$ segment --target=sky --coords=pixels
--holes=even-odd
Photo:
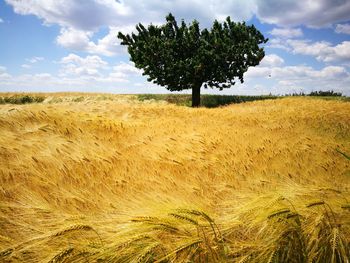
[[[49,92],[68,91],[122,93],[169,93],[165,88],[148,82],[146,77],[130,61],[126,48],[120,45],[117,35],[119,31],[130,34],[138,22],[146,24],[163,24],[166,16],[170,11],[179,21],[183,19],[188,23],[196,19],[202,28],[210,28],[215,19],[222,21],[229,15],[233,21],[245,21],[249,24],[254,24],[269,40],[264,46],[266,54],[260,65],[249,69],[244,76],[245,82],[220,91],[216,89],[202,89],[202,93],[213,94],[245,94],[249,95],[272,94],[279,95],[298,92],[308,92],[322,90],[334,90],[350,97],[350,0],[215,0],[50,0],[0,0],[0,92]]]

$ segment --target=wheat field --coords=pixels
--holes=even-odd
[[[350,152],[350,103],[346,102],[308,98],[289,98],[252,102],[211,109],[203,108],[196,109],[151,101],[139,102],[133,95],[77,94],[47,94],[44,103],[21,105],[0,104],[0,262],[350,262],[350,161],[347,157]]]

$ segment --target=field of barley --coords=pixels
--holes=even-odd
[[[0,262],[277,262],[350,262],[350,102],[300,97],[258,101],[215,108],[192,108],[156,101],[138,101],[133,95],[83,94],[47,94],[44,102],[22,105],[0,104]]]

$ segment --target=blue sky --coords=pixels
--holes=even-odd
[[[350,96],[350,0],[305,0],[301,1],[281,0],[233,0],[229,1],[217,0],[119,0],[0,0],[0,92],[15,91],[32,92],[76,91],[126,93],[166,93],[167,89],[147,82],[145,77],[130,62],[125,48],[121,46],[116,36],[118,31],[130,33],[138,22],[159,24],[164,22],[164,16],[171,11],[178,20],[183,19],[187,22],[197,19],[202,27],[210,27],[214,19],[222,20],[228,16],[237,21],[246,21],[253,24],[270,40],[265,46],[266,55],[261,64],[254,68],[250,68],[245,75],[245,83],[236,85],[223,91],[208,89],[203,89],[203,93],[220,94],[282,94],[302,91],[307,92],[315,90],[334,90]]]

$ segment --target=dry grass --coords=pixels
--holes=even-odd
[[[194,109],[165,104],[139,102],[132,96],[80,94],[47,94],[44,103],[28,105],[0,105],[0,262],[251,262],[349,262],[350,234],[350,161],[338,152],[350,154],[350,102],[317,100],[308,98],[290,98],[255,102],[213,109]]]

